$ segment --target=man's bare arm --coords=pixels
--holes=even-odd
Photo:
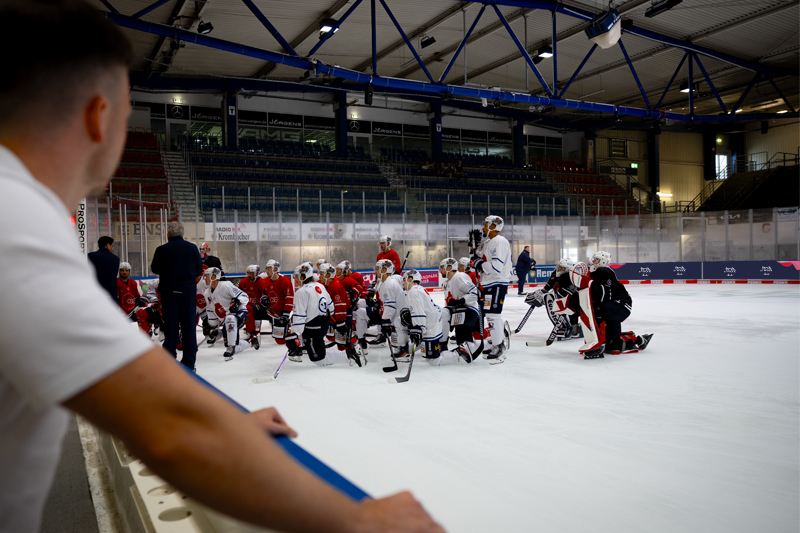
[[[255,524],[280,530],[303,532],[356,532],[360,531],[435,532],[443,531],[410,495],[403,494],[382,500],[356,503],[318,479],[285,454],[250,417],[233,407],[229,402],[189,377],[165,351],[155,348],[64,403],[66,407],[80,414],[105,431],[121,438],[135,455],[141,459],[161,477],[186,494],[221,512]]]

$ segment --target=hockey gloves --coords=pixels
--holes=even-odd
[[[392,325],[391,320],[387,319],[383,319],[380,324],[381,328],[381,332],[387,339],[391,338],[392,330]]]
[[[142,307],[146,307],[149,303],[147,299],[143,297],[138,297],[135,302],[136,306]]]
[[[471,267],[477,274],[481,274],[482,273],[482,269],[481,269],[484,262],[482,259],[478,258],[471,261]]]
[[[544,289],[539,289],[531,293],[526,296],[525,303],[534,308],[542,306],[544,303]]]
[[[421,345],[422,341],[422,330],[421,326],[413,326],[410,328],[408,328],[408,333],[409,337],[413,344],[417,346]]]

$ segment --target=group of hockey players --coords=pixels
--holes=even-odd
[[[398,253],[391,249],[391,237],[381,236],[373,283],[368,285],[347,259],[335,265],[323,259],[298,265],[290,278],[280,273],[280,262],[268,260],[262,273],[258,265],[250,265],[238,285],[226,280],[218,258],[209,255],[210,247],[204,243],[200,247],[204,262],[204,275],[197,285],[196,315],[208,346],[214,346],[221,335],[225,348],[223,355],[227,362],[246,348],[260,349],[262,322],[270,322],[273,341],[287,347],[289,360],[300,362],[306,358],[321,367],[344,362],[361,367],[366,364],[369,347],[388,345],[393,362],[408,362],[415,351],[433,366],[474,361],[481,355],[491,364],[504,363],[510,340],[510,327],[501,317],[512,268],[510,244],[501,234],[504,224],[502,217],[491,215],[484,220],[479,243],[472,251],[472,257],[446,258],[439,263],[439,274],[444,278],[445,306],[438,306],[421,285],[422,277],[416,268],[403,272]],[[608,265],[611,255],[602,251],[593,254],[590,265],[560,259],[547,284],[525,297],[531,308],[545,307],[554,325],[549,344],[555,339],[585,338],[579,352],[588,359],[643,350],[653,336],[621,331],[621,324],[631,313],[632,299]],[[163,339],[157,279],[150,282],[144,294],[139,283],[130,279],[130,264],[122,262],[117,283],[120,308],[145,331]],[[368,339],[367,330],[376,325],[380,332]]]

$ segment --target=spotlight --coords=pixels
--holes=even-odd
[[[684,93],[688,93],[690,92],[689,85],[689,81],[685,81],[681,83],[680,88],[680,92]],[[693,92],[697,92],[695,87],[692,88]]]
[[[616,9],[610,8],[609,10],[594,17],[590,23],[590,26],[585,31],[588,38],[603,49],[608,49],[615,45],[619,40],[621,33],[621,17]]]
[[[420,43],[420,47],[423,49],[429,46],[434,44],[436,41],[434,37],[427,36],[423,36]]]
[[[661,0],[653,3],[645,12],[645,17],[650,18],[654,17],[674,7],[682,2],[682,0]]]
[[[338,22],[337,20],[330,18],[326,18],[321,20],[319,24],[319,28],[321,35],[329,32],[337,26]],[[338,26],[334,32],[334,33],[339,30]]]
[[[207,22],[204,22],[201,20],[198,26],[197,32],[204,35],[210,33],[214,28],[212,24]]]
[[[537,55],[538,57],[543,58],[549,58],[553,56],[552,46],[546,46],[544,47],[539,49]]]

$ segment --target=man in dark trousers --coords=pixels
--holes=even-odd
[[[530,256],[530,246],[525,246],[522,253],[518,257],[516,267],[516,271],[518,278],[518,295],[523,295],[524,291],[524,286],[527,281],[527,277],[532,267],[536,265],[536,262]]]
[[[102,236],[98,241],[98,250],[88,254],[89,261],[93,264],[99,284],[107,291],[115,302],[118,302],[117,289],[117,278],[120,262],[120,258],[113,253],[113,247],[114,239],[109,236]]]
[[[179,325],[183,334],[182,345],[183,355],[181,363],[194,371],[197,350],[196,331],[196,301],[197,285],[203,273],[201,257],[197,247],[183,238],[184,228],[179,222],[168,222],[168,243],[156,248],[150,270],[159,275],[159,288],[161,299],[165,338],[163,348],[177,358],[177,346],[179,342]]]

